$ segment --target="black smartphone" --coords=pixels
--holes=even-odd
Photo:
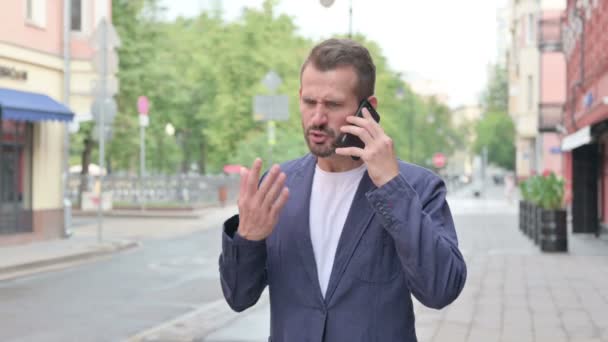
[[[355,147],[364,148],[365,144],[361,140],[360,138],[352,134],[348,133],[344,133],[338,137],[337,142],[338,147]],[[373,118],[376,122],[380,122],[380,117],[378,113],[367,99],[363,99],[360,103],[355,115],[359,117],[363,117],[363,108],[367,108]],[[351,156],[352,160],[359,160],[359,157]]]

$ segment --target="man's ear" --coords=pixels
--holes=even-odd
[[[367,98],[368,101],[372,106],[375,109],[377,109],[378,104],[378,100],[376,96],[374,95],[371,96]]]

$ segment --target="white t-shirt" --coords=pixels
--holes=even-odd
[[[341,234],[349,211],[357,189],[361,179],[366,170],[366,165],[364,164],[359,167],[345,172],[324,172],[317,164],[313,180],[309,213],[311,237],[320,286],[323,296],[325,296],[333,266],[336,251]]]

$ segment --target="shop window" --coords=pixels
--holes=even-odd
[[[2,120],[0,119],[0,234],[12,234],[32,231],[32,197],[31,193],[32,157],[32,141],[33,129],[32,124],[18,121]]]

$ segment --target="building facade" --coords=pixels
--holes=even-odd
[[[97,77],[92,66],[93,49],[90,37],[97,23],[111,13],[111,0],[13,0],[4,2],[0,14],[0,228],[0,245],[60,237],[64,232],[63,180],[65,168],[67,123],[73,119],[73,115],[89,116],[93,97],[91,87]],[[71,15],[66,17],[64,4],[71,4]]]
[[[513,0],[510,4],[511,21],[510,42],[507,58],[509,85],[509,113],[514,121],[516,129],[516,177],[521,180],[545,170],[551,170],[561,175],[564,163],[560,147],[559,121],[561,116],[561,109],[565,100],[565,61],[557,46],[542,45],[550,37],[559,41],[559,24],[566,2],[562,0]]]
[[[568,182],[568,194],[571,201],[573,231],[583,233],[599,233],[606,230],[608,223],[608,35],[605,31],[608,27],[608,0],[568,0],[567,8],[561,24],[562,50],[566,60],[567,70],[566,84],[567,100],[563,108],[561,124],[565,129],[565,135],[561,144],[565,159],[565,177]]]

